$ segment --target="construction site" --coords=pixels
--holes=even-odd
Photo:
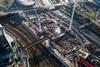
[[[100,67],[100,0],[0,0],[0,67]]]

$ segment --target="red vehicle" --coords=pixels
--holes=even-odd
[[[77,62],[80,66],[85,67],[94,67],[93,64],[89,63],[87,59],[81,59],[79,56],[77,59]]]

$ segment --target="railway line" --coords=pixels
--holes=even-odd
[[[54,57],[54,55],[52,55],[50,51],[47,51],[49,50],[40,43],[46,40],[46,39],[50,39],[51,37],[52,36],[48,37],[48,36],[43,38],[39,40],[37,36],[35,36],[35,35],[29,28],[22,24],[15,26],[11,24],[7,23],[4,25],[5,30],[7,31],[14,36],[15,36],[16,40],[17,43],[19,48],[24,48],[24,49],[26,53],[26,57],[28,57],[28,59],[30,67],[66,67],[64,66],[63,65],[61,60],[61,62]],[[39,13],[44,12],[48,13],[45,15],[49,16],[49,20],[50,18],[55,19],[56,19],[57,22],[62,22],[59,24],[67,30],[65,31],[70,31],[66,29],[68,28],[67,27],[69,26],[69,23],[65,23],[67,22],[66,17],[64,18],[61,17],[63,16],[55,16],[57,15],[53,12],[50,13],[50,15],[48,11],[50,10],[39,9],[39,10],[37,9],[38,12],[36,13],[37,12],[33,12],[37,14],[39,11]],[[31,12],[31,10],[28,10],[32,8],[32,11],[34,11],[33,8],[35,6],[27,8],[25,7],[24,9],[23,5],[21,8],[20,5],[14,4],[10,10],[7,12],[14,11],[16,13],[15,9],[16,10],[19,10],[17,11],[18,13],[20,10],[25,12],[25,13],[29,11]],[[39,7],[42,7],[49,6],[47,5],[43,2],[39,0],[34,4]],[[79,38],[80,40],[81,36],[79,32],[78,32],[73,26],[72,31],[73,29],[80,38]],[[62,12],[61,14],[63,14],[63,12],[64,11],[58,10]],[[45,25],[42,27],[49,25],[49,24]],[[33,29],[36,27],[32,26],[34,27]],[[55,46],[56,50],[58,47],[56,48]],[[41,32],[40,35],[41,37]],[[53,0],[49,0],[51,1]],[[40,18],[39,16],[38,18]],[[43,20],[42,22],[44,22]],[[81,22],[80,24],[82,24]],[[47,28],[49,28],[48,26]],[[83,37],[82,39],[84,39]],[[58,51],[60,51],[59,49]],[[41,10],[43,11],[40,11]],[[51,25],[52,27],[52,24]],[[83,42],[82,43],[83,45]]]
[[[17,40],[20,44],[20,47],[23,47],[27,45],[28,43],[29,45],[32,40],[29,40],[30,35],[25,35],[25,33],[21,33],[25,30],[22,31],[21,29],[20,31],[21,27],[15,29],[15,28],[8,24],[7,24],[3,27],[5,27],[5,29],[13,35],[14,35]],[[29,53],[29,57],[32,58],[32,52],[33,52],[35,48],[31,47],[32,48],[27,49],[27,53]],[[26,31],[26,33],[27,33],[27,32]],[[34,40],[34,39],[33,38],[33,40]]]
[[[49,65],[51,67],[51,66],[54,67],[58,65],[58,67],[61,66],[59,64],[55,64],[56,61],[54,61],[52,56],[47,56],[49,55],[48,52],[45,51],[47,51],[46,48],[45,49],[42,45],[38,44],[37,45],[30,47],[26,50],[26,53],[29,55],[27,55],[29,58],[29,63],[30,67],[34,67],[32,66],[37,67],[45,67]],[[35,37],[34,36],[31,31],[28,30],[25,26],[21,25],[17,26],[13,26],[7,23],[7,24],[4,25],[5,30],[7,31],[14,36],[15,36],[16,39],[19,45],[19,47],[24,47],[33,43],[37,41]],[[47,55],[44,55],[45,54]]]
[[[16,37],[14,38],[20,39],[24,44],[28,44],[29,42],[23,34],[16,29],[11,26],[7,24],[4,26],[5,29],[13,35]],[[21,45],[21,47],[23,46],[25,45]],[[20,37],[19,38],[19,36],[20,36]]]

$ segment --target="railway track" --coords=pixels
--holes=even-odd
[[[14,35],[18,42],[21,44],[20,47],[24,47],[34,41],[35,42],[36,41],[34,37],[35,36],[31,36],[33,35],[28,31],[24,31],[27,29],[21,25],[20,25],[16,27],[14,27],[8,24],[7,24],[3,27],[5,27],[5,29],[13,35]],[[27,50],[28,55],[29,53],[29,58],[32,58],[33,54],[32,53],[34,52],[35,48],[31,47],[30,46]],[[21,28],[21,26],[22,26],[22,27]]]
[[[26,44],[25,45],[29,43],[29,42],[23,34],[16,29],[11,26],[7,24],[4,26],[5,30],[6,30],[11,33],[11,34],[15,36],[16,39],[17,37],[18,41],[20,39],[22,43]],[[21,45],[22,48],[24,45]]]
[[[46,51],[45,52],[45,48],[43,48],[43,46],[37,44],[37,45],[33,47],[33,46],[28,48],[26,51],[28,55],[29,59],[29,63],[30,67],[34,67],[32,66],[37,67],[48,67],[46,66],[52,67],[56,67],[54,66],[58,65],[52,62],[54,60],[50,57],[47,57],[47,55],[44,55]],[[25,26],[21,25],[17,26],[18,27],[15,27],[9,24],[5,24],[4,26],[5,30],[9,32],[10,33],[15,36],[16,40],[20,43],[20,47],[24,47],[31,43],[33,43],[37,40],[36,39],[32,33],[32,32],[29,31]],[[39,54],[40,52],[41,54],[37,56],[37,54]],[[42,62],[41,60],[42,58]]]

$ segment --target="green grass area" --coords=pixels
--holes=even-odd
[[[59,3],[61,1],[59,0],[53,0],[54,2]]]
[[[95,19],[96,15],[94,11],[90,10],[88,11],[84,14],[90,18]]]
[[[9,2],[9,0],[0,0],[0,5],[4,6],[8,4]]]
[[[14,0],[0,0],[0,6],[5,7],[10,5]]]
[[[94,11],[91,9],[87,9],[81,13],[83,13],[83,14],[90,18],[95,19],[96,15],[95,11]],[[79,3],[76,8],[76,10],[81,12],[81,8],[82,8]],[[65,11],[69,12],[68,6],[64,6],[63,8]]]
[[[94,19],[95,19],[96,13],[95,15],[95,11],[94,11],[90,8],[85,10],[87,11],[82,13],[84,14],[88,17]],[[78,4],[76,9],[79,11],[80,11],[82,7],[80,6],[82,5]]]
[[[82,9],[81,8],[80,4],[78,4],[76,9],[78,10]]]
[[[59,0],[49,0],[52,1],[53,4],[55,4],[59,3]]]
[[[65,12],[68,8],[65,4],[63,8],[65,10]]]

